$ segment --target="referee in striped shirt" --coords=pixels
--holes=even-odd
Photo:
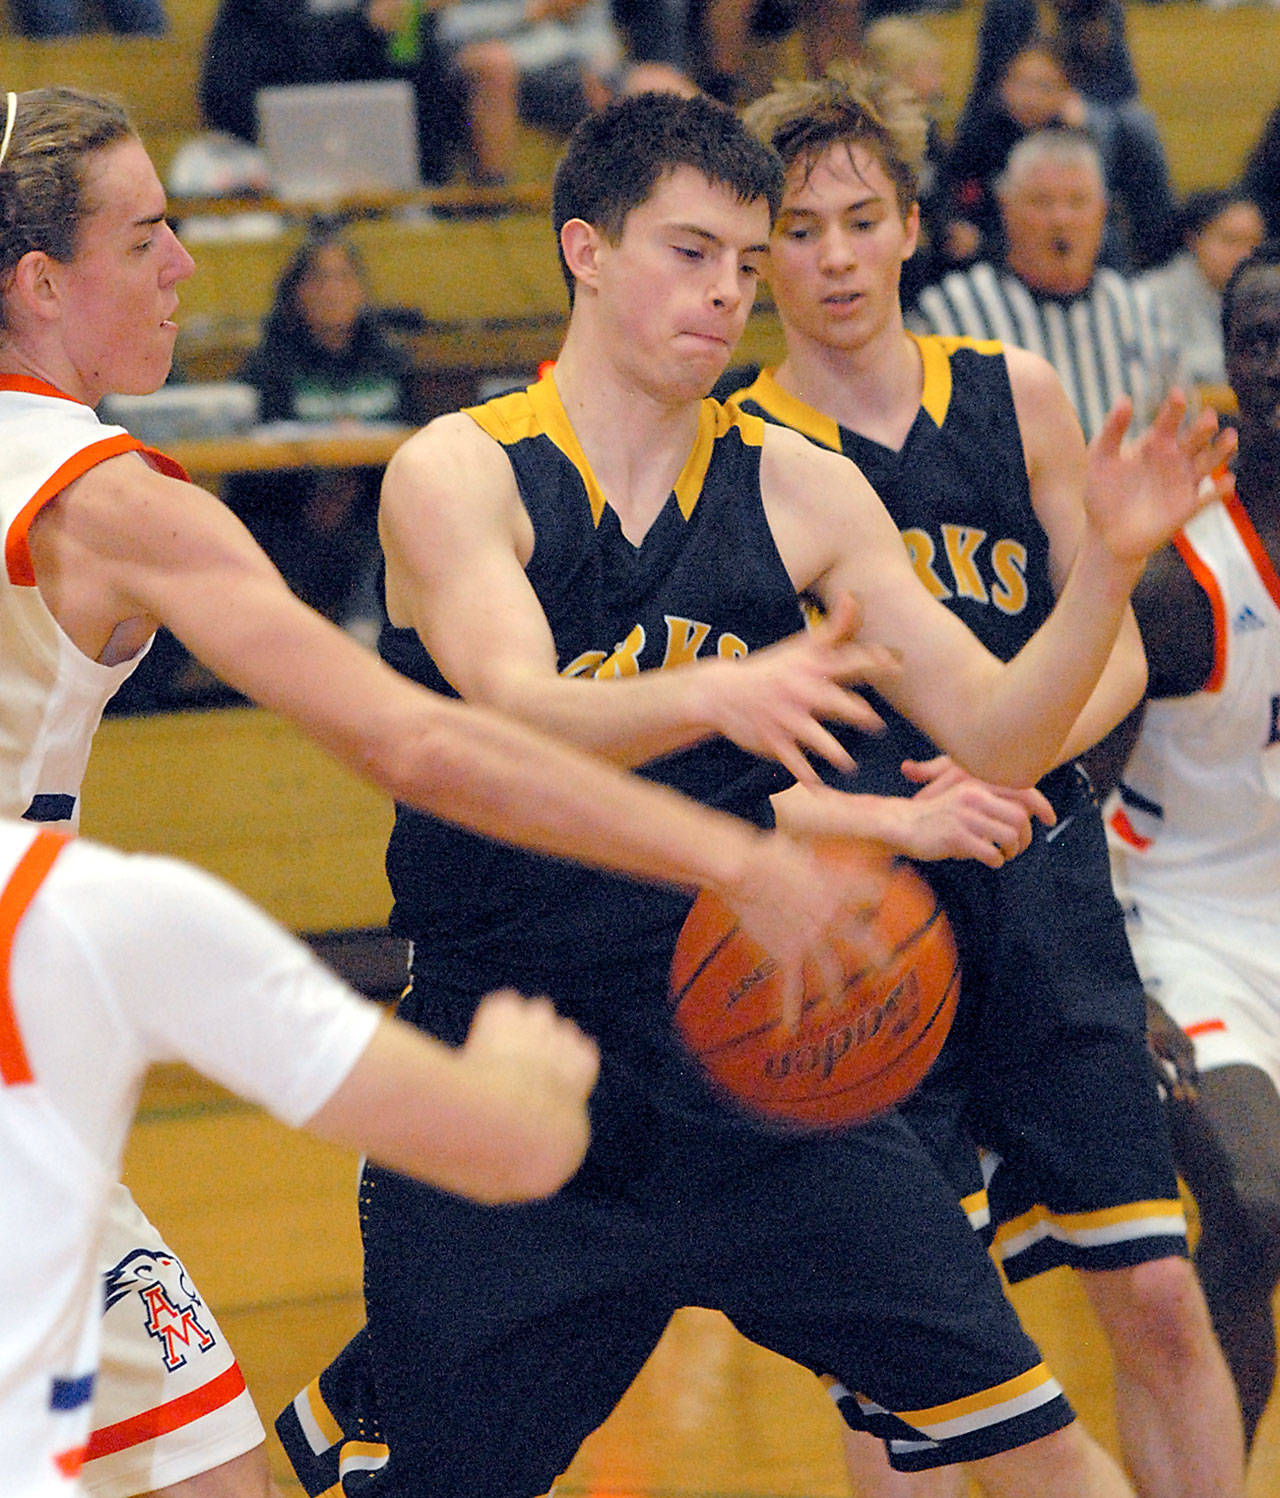
[[[1053,365],[1075,407],[1088,440],[1096,434],[1107,411],[1121,395],[1133,398],[1136,429],[1148,424],[1171,385],[1182,383],[1178,355],[1147,290],[1116,270],[1097,264],[1107,209],[1103,172],[1096,146],[1084,131],[1054,128],[1028,135],[1015,146],[996,185],[1006,238],[1003,266],[984,261],[947,275],[937,284],[923,289],[907,321],[918,332],[1001,340],[1039,353]]]

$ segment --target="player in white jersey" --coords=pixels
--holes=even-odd
[[[1171,549],[1154,558],[1133,599],[1150,662],[1149,701],[1107,812],[1115,885],[1126,910],[1134,956],[1148,989],[1193,1041],[1199,1076],[1197,1102],[1173,1109],[1180,1166],[1199,1203],[1202,1230],[1196,1261],[1252,1437],[1274,1384],[1276,1351],[1271,1298],[1280,1277],[1280,243],[1272,241],[1240,266],[1227,287],[1223,312],[1228,374],[1240,404],[1236,495],[1193,518]]]
[[[144,1072],[152,1061],[184,1060],[292,1125],[385,1159],[396,1168],[482,1201],[514,1201],[550,1194],[578,1168],[589,1136],[585,1103],[598,1069],[595,1046],[544,1001],[492,994],[462,1048],[451,1051],[363,1001],[242,897],[209,876],[168,859],[122,854],[5,818],[0,824],[0,1142],[6,1166],[0,1177],[0,1413],[7,1498],[65,1498],[80,1492],[100,1324],[96,1247]],[[175,1261],[153,1256],[130,1266],[151,1311],[153,1332],[175,1358],[198,1355],[205,1310]]]
[[[126,433],[100,424],[93,409],[105,394],[149,392],[169,374],[180,284],[194,267],[165,220],[165,192],[119,105],[69,90],[43,89],[6,97],[0,107],[0,500],[6,563],[0,583],[0,814],[74,827],[87,750],[104,704],[162,624],[237,690],[295,721],[352,768],[402,800],[507,840],[683,886],[716,885],[793,974],[842,908],[865,901],[871,886],[853,875],[834,891],[805,851],[558,747],[494,715],[451,703],[412,685],[298,602],[231,512]],[[83,1479],[98,1498],[125,1498],[160,1487],[192,1498],[261,1498],[272,1491],[261,1426],[213,1322],[201,1322],[205,1351],[179,1371],[165,1366],[162,1342],[147,1331],[142,1284],[128,1277],[137,1253],[174,1257],[120,1192],[119,1235],[106,1249],[110,1336],[100,1386],[106,1414]],[[721,732],[803,769],[802,747],[843,755],[817,719],[872,720],[864,704],[840,684],[887,660],[856,645],[852,610],[839,628],[798,637],[737,666],[713,667],[676,683],[679,710],[696,733]],[[200,1392],[182,1383],[198,1365]]]

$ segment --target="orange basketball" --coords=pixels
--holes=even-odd
[[[676,1029],[715,1087],[748,1111],[772,1121],[821,1131],[862,1122],[892,1107],[917,1086],[937,1056],[954,1017],[961,978],[953,933],[932,889],[907,862],[894,863],[883,899],[870,925],[882,949],[874,963],[863,941],[837,939],[835,951],[844,969],[843,991],[834,1000],[810,990],[808,973],[799,1026],[793,1032],[782,1023],[780,989],[773,960],[738,927],[736,916],[708,890],[699,895],[680,933],[670,975]]]

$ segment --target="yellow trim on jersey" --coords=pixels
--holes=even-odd
[[[466,413],[493,439],[506,447],[531,436],[544,435],[566,456],[583,479],[594,525],[598,527],[608,500],[593,473],[559,397],[552,370],[538,382],[526,390],[500,397],[482,406],[466,408]],[[698,432],[695,443],[673,487],[682,516],[687,522],[696,507],[714,449],[715,440],[736,426],[745,445],[759,447],[763,444],[764,421],[707,398],[700,403]]]
[[[837,452],[842,448],[839,425],[836,421],[783,388],[776,382],[776,367],[762,369],[756,381],[749,387],[736,393],[733,399],[750,398],[784,424],[818,444]]]
[[[900,1419],[927,1433],[933,1428],[963,1418],[997,1410],[1018,1402],[1033,1393],[1058,1392],[1057,1382],[1044,1364],[1040,1363],[1022,1375],[971,1395],[934,1407],[910,1411],[893,1411]]]
[[[387,1465],[390,1455],[389,1446],[382,1442],[351,1440],[343,1443],[339,1459],[339,1472],[341,1478],[345,1478],[348,1473],[356,1471],[369,1472],[379,1470]]]
[[[966,337],[944,337],[936,335],[918,335],[908,331],[908,335],[916,344],[921,354],[924,378],[921,405],[939,428],[943,426],[948,412],[953,389],[953,381],[950,358],[957,348],[968,348],[985,355],[997,355],[1003,353],[1003,344],[994,340],[978,340]]]
[[[960,1204],[973,1228],[978,1231],[990,1223],[990,1208],[987,1190],[985,1186],[963,1197]]]
[[[733,400],[752,399],[782,423],[820,445],[837,452],[842,451],[839,422],[778,385],[775,366],[762,369],[753,385],[735,393]],[[920,405],[940,429],[944,424],[952,398],[953,384],[950,356],[958,348],[968,348],[989,356],[1003,353],[1003,345],[999,341],[915,334],[908,331],[908,335],[918,348],[923,365],[923,385]]]
[[[923,367],[923,386],[920,404],[939,429],[945,421],[953,390],[952,374],[948,351],[935,341],[916,337],[914,340],[921,355]]]
[[[301,1391],[301,1395],[320,1435],[325,1439],[330,1447],[339,1443],[343,1438],[344,1432],[329,1409],[320,1389],[318,1376]]]
[[[1150,1231],[1162,1234],[1171,1230],[1169,1224],[1182,1220],[1184,1215],[1180,1199],[1155,1199],[1078,1213],[1054,1214],[1041,1205],[1002,1224],[996,1233],[994,1246],[998,1250],[1010,1240],[1044,1229],[1057,1238],[1085,1246],[1092,1240],[1102,1243],[1121,1242],[1132,1235],[1116,1230],[1139,1224],[1148,1224]]]

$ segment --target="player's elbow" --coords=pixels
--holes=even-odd
[[[358,772],[399,801],[433,814],[444,815],[452,796],[466,780],[466,729],[457,704],[416,687],[410,710],[388,715],[382,726],[368,725],[362,740],[355,750]]]

